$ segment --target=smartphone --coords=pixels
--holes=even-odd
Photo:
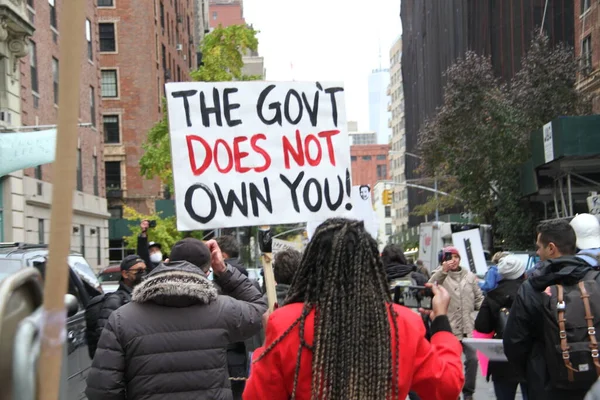
[[[393,298],[395,303],[410,308],[422,308],[426,310],[432,310],[432,303],[433,293],[431,289],[423,286],[406,286],[398,285],[393,290]]]
[[[443,257],[443,261],[451,261],[453,257],[453,254],[449,252],[445,252],[447,253],[444,253]]]
[[[149,223],[149,228],[155,228],[156,226],[156,220],[150,220]]]

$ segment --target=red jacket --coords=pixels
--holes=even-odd
[[[464,376],[461,361],[462,345],[451,332],[447,318],[438,318],[433,322],[431,343],[425,339],[425,328],[419,315],[404,307],[394,304],[394,308],[398,315],[397,321],[400,341],[399,372],[399,400],[405,400],[409,390],[415,391],[423,400],[454,400],[459,397],[464,381]],[[299,346],[299,324],[261,360],[252,364],[250,376],[243,395],[243,400],[289,400],[292,392],[295,368]],[[254,360],[300,316],[303,303],[294,303],[281,308],[272,313],[267,326],[265,346],[256,350],[253,356]],[[311,389],[312,351],[303,349],[296,393],[296,400],[310,399]],[[306,340],[309,345],[313,345],[314,311],[307,318],[305,325]],[[393,334],[393,349],[396,348]]]

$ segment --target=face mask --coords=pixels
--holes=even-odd
[[[133,284],[134,286],[140,283],[141,283],[142,279],[146,276],[146,271],[144,270],[145,271],[140,271],[135,274],[133,280]]]
[[[157,252],[150,255],[150,261],[154,263],[160,263],[162,260],[162,254],[161,252]]]

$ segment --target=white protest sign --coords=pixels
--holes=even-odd
[[[487,271],[487,266],[479,229],[472,229],[465,231],[457,232],[452,234],[452,240],[453,244],[458,250],[461,257],[461,267],[467,268],[472,272],[479,275],[484,275]]]
[[[491,361],[495,361],[506,362],[507,360],[504,352],[502,339],[486,339],[466,338],[462,340],[462,343],[472,348],[481,352]]]
[[[194,82],[168,83],[166,87],[176,203],[177,227],[180,231],[259,225],[287,224],[347,215],[352,208],[351,199],[350,154],[345,111],[344,92],[342,83],[296,82]]]
[[[279,239],[272,239],[272,253],[275,254],[281,251],[291,249],[296,250],[302,252],[304,247],[301,243],[287,241]]]
[[[373,209],[371,198],[370,189],[368,185],[352,186],[352,201],[353,207],[347,218],[355,219],[364,222],[365,229],[370,233],[373,238],[377,240],[378,235],[379,221],[377,215]],[[319,225],[323,223],[326,219],[320,219],[307,222],[307,235],[310,241]]]

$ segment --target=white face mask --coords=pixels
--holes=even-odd
[[[154,263],[160,263],[162,260],[162,254],[161,252],[157,252],[150,255],[150,261]]]

